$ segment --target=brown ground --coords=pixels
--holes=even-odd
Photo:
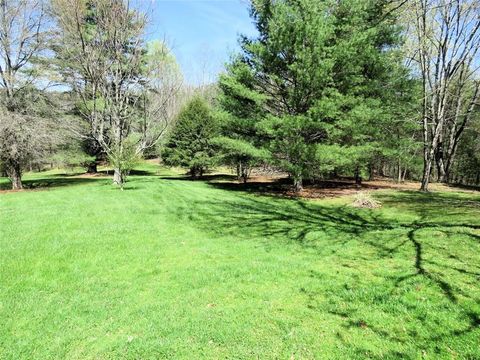
[[[391,189],[403,191],[417,191],[420,187],[420,183],[411,181],[401,183],[397,183],[389,179],[376,179],[372,181],[364,181],[361,186],[357,186],[352,180],[339,180],[323,181],[313,185],[305,185],[303,191],[299,194],[292,191],[287,179],[280,176],[252,176],[249,180],[247,187],[253,188],[257,185],[261,190],[263,184],[267,193],[292,197],[299,197],[313,199],[329,198],[356,194],[360,191],[367,191],[386,190]],[[430,183],[429,187],[430,191],[449,191],[476,192],[476,191],[448,185],[435,183]]]
[[[108,174],[105,172],[100,172],[96,173],[87,173],[70,176],[73,178],[101,178],[110,177],[113,175]]]

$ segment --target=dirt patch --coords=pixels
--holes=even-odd
[[[304,190],[299,193],[297,193],[291,190],[287,191],[286,195],[290,197],[298,197],[312,199],[317,199],[338,197],[352,195],[356,194],[360,189],[353,185],[350,187],[344,186],[336,188],[320,188],[316,186],[314,187],[310,187],[308,186],[304,188]]]
[[[331,198],[346,196],[352,196],[364,191],[388,190],[411,191],[418,191],[420,187],[420,182],[411,182],[397,183],[387,179],[376,179],[372,181],[365,181],[359,187],[353,180],[347,179],[343,179],[327,181],[323,181],[313,184],[306,184],[301,192],[297,193],[293,191],[291,183],[288,178],[278,175],[257,175],[250,178],[247,184],[243,184],[237,181],[220,181],[222,187],[234,190],[241,190],[274,196],[282,196],[296,198],[316,199]],[[469,190],[457,187],[441,184],[432,183],[430,186],[430,191],[454,192],[462,192],[475,193],[475,190]]]
[[[387,180],[375,180],[371,181],[363,182],[361,186],[357,186],[355,183],[342,181],[328,182],[324,182],[319,185],[307,186],[300,195],[301,197],[310,198],[320,198],[335,197],[351,195],[355,195],[360,191],[392,190],[405,191],[418,191],[420,188],[420,182],[414,182],[397,183]],[[472,190],[468,190],[457,187],[440,184],[430,184],[429,188],[431,191],[452,192],[460,192],[475,193],[476,191]]]
[[[10,189],[0,189],[0,194],[15,193],[27,191],[29,190],[27,189],[14,190]]]
[[[100,172],[98,173],[86,173],[77,175],[69,176],[72,178],[87,178],[85,179],[92,178],[107,178],[112,176],[104,172]]]
[[[248,182],[257,183],[273,183],[285,178],[284,176],[278,175],[271,175],[273,176],[265,175],[254,175],[256,176],[251,176],[248,181]]]

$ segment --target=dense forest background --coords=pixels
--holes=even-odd
[[[109,164],[114,170],[114,183],[122,187],[130,171],[141,157],[160,158],[166,165],[186,167],[193,178],[200,177],[215,166],[228,166],[235,170],[240,181],[247,182],[253,169],[263,169],[288,174],[296,191],[301,191],[304,184],[332,178],[351,177],[357,182],[376,177],[389,177],[399,182],[407,180],[421,181],[420,189],[427,192],[430,181],[468,185],[480,185],[480,57],[480,4],[474,0],[364,0],[344,1],[322,0],[253,0],[250,5],[251,18],[258,32],[256,37],[240,37],[241,52],[232,56],[216,83],[188,85],[166,41],[146,41],[147,13],[123,0],[0,0],[0,165],[2,173],[10,179],[13,189],[22,189],[22,173],[53,167],[84,167],[87,172],[96,172],[98,164]]]

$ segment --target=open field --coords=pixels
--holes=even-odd
[[[241,186],[187,180],[175,173],[148,164],[131,176],[124,192],[112,187],[110,177],[72,177],[53,172],[26,176],[26,183],[40,190],[0,193],[0,359],[155,359],[160,358],[221,359],[365,359],[478,359],[480,352],[480,193],[455,191],[428,193],[388,189],[376,191],[373,196],[384,204],[380,209],[357,209],[350,206],[352,195],[320,200],[297,200],[243,191]]]

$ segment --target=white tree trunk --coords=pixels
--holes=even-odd
[[[115,168],[114,171],[113,183],[116,185],[120,186],[122,189],[125,181],[125,178],[123,172],[120,170],[122,169]]]

